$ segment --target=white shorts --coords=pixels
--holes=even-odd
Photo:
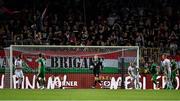
[[[22,70],[15,70],[15,74],[17,78],[23,78],[23,74]]]

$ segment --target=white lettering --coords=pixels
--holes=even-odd
[[[63,78],[62,78],[58,76],[56,77],[52,76],[54,77],[49,77],[47,81],[47,89],[53,89],[62,87],[66,87],[70,86],[73,87],[77,87],[79,82],[75,81],[67,81],[67,75],[64,75]],[[36,76],[34,75],[33,74],[32,81],[28,76],[24,77],[23,76],[22,86],[21,84],[22,89],[32,89],[39,88],[39,85],[37,81],[36,80]],[[115,77],[112,77],[110,81],[103,81],[103,83],[104,87],[112,89],[116,89],[121,86],[122,78],[120,77],[119,76],[116,80]],[[152,85],[152,89],[160,90],[158,89],[160,89],[158,86],[157,88],[155,84],[150,84],[148,81],[148,84],[145,76],[142,77],[142,82],[139,82],[140,88],[145,89],[147,89],[147,84],[150,85]],[[126,77],[125,78],[125,82],[124,80],[125,85],[125,89],[131,89],[135,88],[131,86],[131,78],[132,77],[128,76]],[[165,87],[166,81],[165,76],[158,76],[157,79],[158,79],[157,81],[158,85],[162,80],[162,85],[161,85],[163,89]],[[18,80],[14,74],[12,78],[13,80],[13,84],[12,84],[14,89],[16,89],[18,84]],[[2,89],[4,88],[4,75],[1,76],[0,89]],[[175,89],[179,89],[180,85],[179,77],[176,77],[177,84]]]
[[[5,88],[4,87],[4,75],[2,75],[1,80],[0,90],[1,89]]]
[[[24,84],[25,80],[24,79],[25,79],[23,75],[23,79],[21,85],[21,88],[24,89]]]
[[[121,77],[118,77],[117,80],[117,82],[113,76],[111,79],[111,82],[110,89],[117,89],[118,87],[119,82],[121,82]]]
[[[176,90],[178,90],[179,86],[179,82],[180,82],[178,77],[176,77],[177,87],[176,85]]]
[[[131,85],[131,78],[132,77],[128,76],[126,77],[125,78],[125,89],[133,89],[133,87],[128,85]]]
[[[74,85],[72,86],[78,86],[78,85],[77,81],[74,81]]]
[[[157,87],[156,84],[153,83],[153,89],[157,90],[161,89]],[[162,77],[160,75],[159,77],[158,75],[157,80]],[[157,81],[157,84],[159,84],[159,81]]]
[[[32,85],[30,82],[28,77],[26,77],[26,89],[31,88],[31,89],[35,89],[35,77],[36,79],[35,75],[33,76]]]
[[[64,74],[62,85],[63,87],[65,85],[67,78],[66,74],[65,76]]]
[[[146,89],[146,77],[143,77],[143,89]]]
[[[50,78],[49,76],[48,80],[47,89],[54,89],[54,82],[51,76]]]

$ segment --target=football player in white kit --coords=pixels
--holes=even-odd
[[[18,88],[21,89],[21,85],[23,80],[23,76],[22,67],[23,69],[22,63],[23,63],[22,59],[22,55],[19,55],[15,61],[15,74],[18,80]]]
[[[162,65],[164,69],[164,71],[162,72],[164,72],[166,84],[164,85],[166,85],[165,88],[170,89],[172,89],[171,74],[171,63],[169,59],[168,59],[166,54],[163,54],[162,56],[163,62],[162,60]]]
[[[138,67],[133,65],[133,63],[129,63],[128,72],[128,73],[131,78],[131,83],[135,84],[134,85],[134,88],[139,89],[140,88],[139,79],[139,73],[138,69],[140,69]]]

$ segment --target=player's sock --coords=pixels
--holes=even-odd
[[[43,85],[42,84],[42,80],[38,80],[38,82],[41,89]]]
[[[38,78],[37,81],[39,85],[40,86],[41,86],[40,81]]]
[[[177,81],[173,80],[172,85],[175,90],[176,87],[176,82]]]
[[[96,81],[98,82],[101,88],[103,88],[102,85],[102,84],[101,80]]]
[[[170,80],[170,89],[174,89],[172,82]]]
[[[21,77],[18,81],[18,89],[22,88],[21,87],[22,81]]]
[[[164,89],[168,88],[167,87],[167,85],[165,83]]]
[[[140,83],[136,84],[138,85],[138,89],[142,89],[140,87]]]
[[[20,85],[19,80],[19,78],[18,81],[18,88],[20,87],[19,83]]]
[[[18,90],[20,87],[20,79],[18,79]]]
[[[171,89],[171,86],[170,81],[167,81],[167,89]]]
[[[154,79],[153,82],[156,86],[157,84],[157,83]]]
[[[43,85],[43,80],[41,78],[40,83],[42,87]]]
[[[41,82],[41,88],[43,88],[44,87],[43,82],[42,80]]]
[[[95,87],[97,83],[97,81],[96,79],[93,86]]]
[[[92,87],[93,88],[95,88],[96,84],[95,82],[97,81],[95,81]]]
[[[45,88],[45,80],[43,80],[42,83]]]

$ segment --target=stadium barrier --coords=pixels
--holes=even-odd
[[[91,74],[61,74],[57,75],[51,74],[47,74],[46,77],[46,85],[47,89],[61,89],[62,87],[65,88],[91,88],[93,84],[93,75]],[[157,89],[156,87],[151,80],[151,75],[147,74],[145,74],[140,76],[140,88],[145,90],[146,89],[156,89],[156,90],[164,88],[165,85],[164,76],[160,75],[156,78],[158,78],[157,81],[159,83],[159,87]],[[110,88],[112,82],[111,79],[113,77],[115,78],[115,82],[117,82],[118,86],[118,88],[121,88],[121,82],[122,80],[121,75],[117,74],[101,74],[100,79],[101,77],[102,84],[102,88],[106,89]],[[34,74],[26,74],[23,79],[23,82],[22,89],[34,89],[39,88],[39,86],[36,80],[35,81],[36,78]],[[131,78],[127,75],[125,75],[125,80],[124,85],[125,83],[125,89],[133,89],[131,82],[130,83]],[[6,86],[5,83],[4,74],[0,74],[0,89],[6,88],[4,87]],[[180,89],[180,76],[175,77],[177,81],[177,85],[175,89]],[[17,80],[14,74],[13,79],[13,88],[16,89],[17,87]],[[97,88],[101,88],[101,87],[97,85]],[[116,80],[119,78],[119,81]]]

